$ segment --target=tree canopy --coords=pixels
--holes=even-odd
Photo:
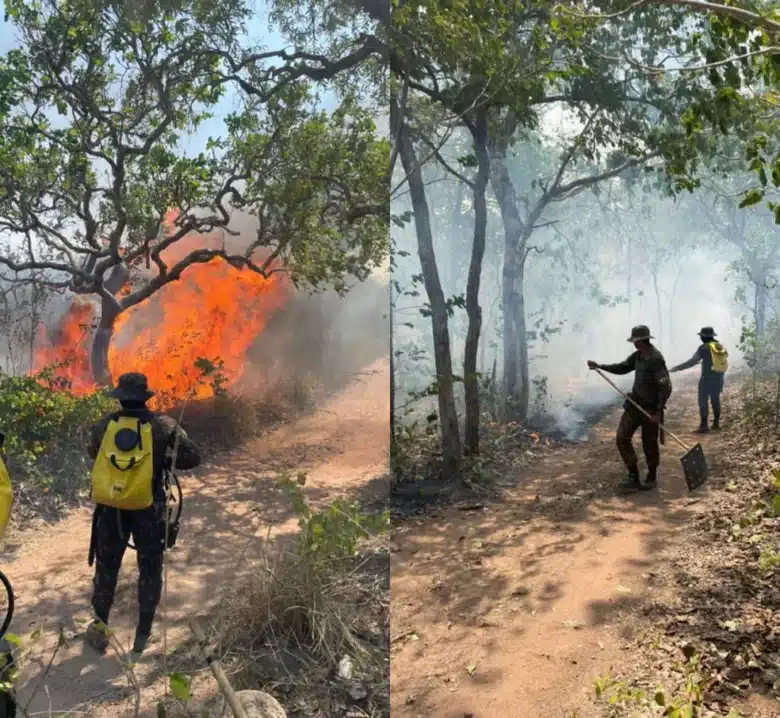
[[[221,257],[238,267],[265,274],[283,270],[300,286],[332,285],[343,291],[350,277],[364,279],[388,254],[386,168],[389,144],[376,131],[372,109],[359,101],[346,84],[334,111],[322,110],[320,84],[375,58],[382,47],[366,34],[351,38],[325,53],[265,49],[249,43],[246,30],[250,12],[242,0],[220,3],[204,0],[135,4],[117,1],[10,0],[5,9],[21,44],[0,60],[0,265],[18,281],[44,269],[51,283],[76,293],[98,295],[103,303],[103,322],[108,329],[115,315],[148,298],[162,286],[179,278],[188,266]],[[215,117],[229,96],[234,109],[224,118],[224,131],[194,151],[187,147],[203,135],[204,122]],[[224,241],[204,243],[191,238],[217,232]],[[118,289],[132,276],[132,291],[117,295]],[[250,238],[245,231],[247,215],[253,220]]]

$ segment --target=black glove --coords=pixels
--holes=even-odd
[[[587,364],[588,368],[592,370],[595,369],[600,368],[600,365],[594,361],[588,359]]]

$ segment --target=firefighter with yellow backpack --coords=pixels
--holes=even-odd
[[[690,359],[670,369],[670,373],[681,371],[692,367],[699,363],[703,364],[698,389],[698,399],[700,414],[700,424],[695,433],[707,433],[711,429],[708,425],[709,404],[711,403],[713,412],[712,430],[720,430],[721,403],[720,398],[724,385],[724,377],[728,367],[728,353],[725,347],[714,339],[717,335],[712,327],[702,327],[699,334],[702,343]]]
[[[172,524],[166,513],[167,480],[173,468],[185,470],[194,468],[201,463],[200,451],[172,417],[152,412],[146,404],[153,395],[143,374],[129,373],[119,377],[116,388],[107,394],[120,402],[120,410],[105,417],[92,428],[88,453],[94,461],[92,472],[92,498],[95,504],[88,564],[96,563],[93,587],[92,604],[96,619],[88,628],[85,638],[86,643],[100,653],[105,653],[109,643],[107,628],[123,557],[132,536],[139,570],[138,589],[138,621],[131,655],[134,660],[143,652],[149,641],[156,611],[162,593],[164,551],[173,546],[178,528],[178,519]]]

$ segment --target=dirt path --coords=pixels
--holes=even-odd
[[[522,470],[516,486],[508,490],[504,499],[472,512],[449,506],[435,517],[410,523],[395,531],[392,561],[392,605],[391,714],[404,718],[503,718],[522,715],[537,718],[586,718],[592,714],[593,680],[630,660],[623,647],[632,634],[635,614],[652,590],[654,566],[661,547],[668,542],[685,540],[680,532],[707,495],[708,487],[690,497],[685,488],[678,459],[681,449],[668,437],[659,474],[660,490],[619,498],[613,489],[623,474],[614,444],[617,411],[596,427],[593,441],[554,449]],[[693,388],[679,382],[667,423],[692,445],[698,416]],[[718,434],[709,434],[702,441],[715,482],[718,474]]]
[[[326,500],[360,488],[367,480],[386,473],[389,432],[388,363],[380,360],[362,372],[345,390],[334,396],[312,415],[289,424],[235,452],[226,464],[201,467],[195,475],[182,478],[185,497],[183,526],[170,566],[168,592],[169,650],[189,636],[183,620],[192,615],[205,613],[213,606],[221,589],[253,558],[254,536],[265,536],[270,526],[276,535],[295,529],[286,501],[273,491],[273,479],[283,470],[308,472],[307,494],[312,501]],[[1,565],[14,584],[18,607],[11,630],[26,637],[37,627],[47,626],[45,636],[36,646],[23,674],[27,684],[21,695],[21,704],[33,697],[29,712],[67,711],[90,716],[123,716],[126,681],[115,658],[98,659],[80,640],[89,606],[92,573],[86,563],[91,513],[85,509],[39,534],[13,537],[23,548],[12,562]],[[136,611],[135,591],[136,575],[135,559],[129,551],[125,558],[111,623],[125,646],[131,643]],[[154,716],[154,703],[164,686],[159,678],[161,647],[159,624],[156,639],[135,670],[143,691],[142,716]],[[58,624],[63,626],[70,641],[59,651],[49,672],[44,669],[53,652]],[[246,561],[237,560],[245,550]]]

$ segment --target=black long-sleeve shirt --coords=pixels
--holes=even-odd
[[[691,368],[701,362],[702,364],[702,376],[709,376],[715,374],[712,369],[712,356],[708,344],[701,343],[692,357],[688,360],[671,368],[670,371],[675,372]]]
[[[651,352],[644,354],[637,350],[622,362],[614,364],[604,364],[598,365],[602,370],[617,375],[624,375],[634,371],[635,375],[634,383],[629,396],[643,408],[649,411],[660,411],[669,393],[661,390],[670,383],[664,357],[656,347],[651,346]]]

